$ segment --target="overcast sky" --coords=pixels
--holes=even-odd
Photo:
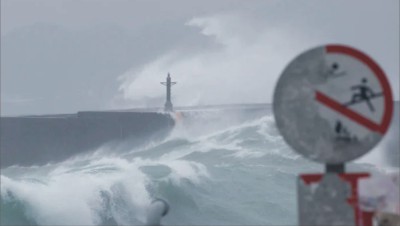
[[[65,0],[29,1],[1,0],[1,111],[2,115],[15,114],[32,114],[74,112],[81,110],[92,110],[152,106],[163,106],[165,89],[159,84],[169,71],[178,84],[173,89],[173,103],[180,106],[210,104],[241,103],[270,103],[275,84],[285,66],[302,51],[322,44],[337,43],[353,46],[368,54],[383,68],[390,80],[395,99],[399,100],[399,0],[361,0],[357,1],[339,0],[334,1],[320,0],[307,1],[233,0],[171,1]]]

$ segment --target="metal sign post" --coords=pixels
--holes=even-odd
[[[368,173],[355,174],[351,173],[345,173],[345,163],[355,159],[367,153],[380,141],[390,125],[393,108],[393,101],[389,83],[382,69],[367,55],[351,47],[339,45],[327,45],[311,49],[297,56],[284,70],[275,89],[273,101],[273,109],[277,126],[285,140],[293,149],[308,159],[326,164],[326,173],[302,175],[298,179],[299,225],[366,225],[371,224],[370,215],[359,210],[358,205],[357,184],[358,178],[369,177]]]

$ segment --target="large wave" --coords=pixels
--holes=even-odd
[[[143,225],[145,221],[146,209],[154,198],[161,197],[171,205],[170,213],[162,220],[165,225],[293,225],[297,223],[296,178],[299,173],[314,172],[322,172],[323,166],[306,160],[291,150],[285,143],[276,129],[272,115],[226,126],[221,118],[219,128],[216,120],[210,128],[204,123],[179,123],[169,137],[163,141],[136,148],[124,153],[105,147],[93,153],[75,157],[66,161],[43,166],[21,167],[14,166],[1,170],[1,224],[62,225]],[[374,169],[369,164],[363,169]],[[207,118],[210,123],[210,116],[200,115]]]

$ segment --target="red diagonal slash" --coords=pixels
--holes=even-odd
[[[316,91],[316,97],[315,95],[316,100],[328,107],[336,111],[356,122],[361,125],[373,131],[375,131],[382,134],[385,132],[380,125],[376,123],[356,112],[339,103],[333,99],[318,91]]]
[[[327,106],[339,112],[362,125],[373,131],[376,131],[382,134],[386,132],[390,125],[391,120],[393,112],[393,100],[389,82],[388,81],[383,70],[367,55],[353,48],[347,46],[337,45],[329,45],[325,47],[328,54],[342,54],[350,56],[358,60],[368,66],[370,70],[374,73],[378,80],[382,88],[383,95],[385,98],[384,107],[384,111],[382,119],[380,124],[376,124],[376,123],[349,109],[344,107],[339,103],[325,95],[319,92],[316,92],[316,99]]]

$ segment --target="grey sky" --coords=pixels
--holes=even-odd
[[[365,52],[377,61],[389,77],[395,98],[399,100],[399,0],[373,1],[349,1],[345,0],[331,1],[320,0],[306,1],[232,1],[116,1],[66,0],[29,1],[1,0],[1,100],[2,114],[26,114],[55,113],[140,106],[159,106],[163,104],[164,90],[159,84],[169,70],[179,83],[174,90],[174,101],[176,105],[270,102],[275,83],[286,64],[302,51],[315,46],[328,43],[340,43],[353,46]]]

